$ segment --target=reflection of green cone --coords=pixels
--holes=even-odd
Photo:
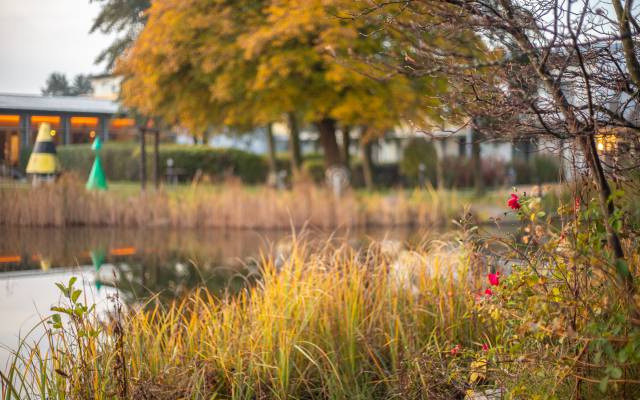
[[[107,186],[106,177],[103,170],[99,154],[99,151],[102,147],[100,138],[96,137],[92,146],[92,150],[96,153],[94,163],[87,182],[86,187],[89,190],[107,190]]]
[[[98,271],[104,262],[106,257],[105,252],[103,249],[95,249],[97,250],[92,250],[90,253],[90,258],[91,256],[92,263],[96,271]]]
[[[100,268],[103,264],[105,260],[106,255],[104,249],[91,250],[90,254],[91,260],[96,272],[95,283],[97,290],[99,291],[102,285],[97,274]]]

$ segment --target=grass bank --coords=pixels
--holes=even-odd
[[[113,313],[108,321],[100,322],[93,311],[87,311],[72,286],[64,287],[70,302],[58,311],[64,316],[51,319],[53,327],[42,341],[48,343],[49,351],[25,345],[3,382],[3,399],[56,398],[100,399],[127,398],[143,399],[212,398],[249,399],[332,398],[365,399],[398,397],[448,399],[464,390],[463,378],[452,380],[444,375],[451,358],[450,349],[457,344],[479,347],[484,339],[469,317],[471,293],[478,290],[464,253],[452,255],[447,252],[428,254],[425,249],[401,253],[378,244],[360,252],[344,247],[308,247],[297,242],[286,256],[277,260],[263,260],[260,283],[235,296],[217,299],[202,289],[167,307],[159,305],[124,315]],[[409,275],[398,269],[398,255],[414,266]],[[64,318],[65,312],[74,315],[71,319]]]
[[[480,251],[486,244],[472,227],[450,241],[434,241],[406,250],[382,241],[360,251],[337,244],[308,244],[293,240],[289,250],[272,259],[262,259],[258,281],[234,295],[215,296],[201,289],[165,306],[151,298],[147,306],[126,311],[115,300],[108,315],[98,315],[72,281],[59,285],[65,299],[42,323],[48,329],[43,337],[25,337],[11,365],[1,375],[2,399],[453,399],[489,391],[508,398],[632,399],[640,395],[640,329],[636,316],[640,301],[626,298],[617,281],[600,272],[616,272],[595,249],[582,256],[569,244],[561,248],[551,232],[536,232],[538,240],[547,234],[547,245],[533,249],[519,248],[520,254],[539,254],[530,263],[516,258],[495,259]],[[639,257],[632,255],[628,265],[637,282]]]
[[[349,191],[337,200],[328,189],[311,184],[298,184],[291,190],[277,190],[264,186],[245,186],[237,182],[228,182],[222,185],[180,186],[142,192],[133,184],[115,184],[105,193],[87,192],[80,182],[71,178],[64,178],[55,184],[33,189],[24,185],[6,185],[0,188],[0,224],[12,226],[65,226],[166,227],[214,228],[288,229],[308,224],[319,228],[350,227],[380,227],[422,225],[441,225],[462,214],[466,206],[482,204],[491,209],[495,196],[475,197],[469,192],[424,190],[375,192]],[[506,196],[502,194],[499,202],[503,203]]]

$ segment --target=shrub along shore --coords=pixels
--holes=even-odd
[[[164,177],[167,173],[167,161],[171,158],[177,178],[183,181],[190,181],[200,173],[219,181],[228,175],[236,176],[245,184],[261,184],[266,182],[270,164],[265,157],[235,149],[214,148],[203,145],[161,144],[159,148],[160,174]],[[550,156],[535,155],[528,160],[519,159],[509,162],[493,159],[483,159],[481,168],[484,186],[495,187],[506,184],[525,185],[549,182],[557,182],[560,168],[558,161]],[[436,186],[436,156],[433,144],[422,139],[414,139],[404,152],[401,163],[373,164],[373,180],[378,187],[391,187],[400,183],[406,187],[413,187],[419,184],[419,167],[421,163],[425,167],[424,180]],[[101,150],[102,163],[108,178],[113,181],[139,181],[140,147],[134,143],[107,142]],[[75,173],[82,179],[86,179],[92,166],[94,155],[89,144],[58,146],[58,156],[64,170]],[[471,158],[448,157],[443,161],[444,167],[442,172],[446,187],[464,188],[473,186],[473,171]],[[306,154],[302,170],[317,183],[324,183],[324,162],[321,153]],[[361,160],[355,156],[350,167],[353,187],[364,187],[364,179]],[[290,177],[290,161],[287,155],[279,154],[277,158],[277,168],[288,172]],[[147,171],[152,171],[152,149],[147,149]]]
[[[441,225],[461,214],[468,199],[462,198],[457,192],[428,190],[361,193],[351,190],[338,199],[328,189],[311,184],[300,184],[289,190],[277,190],[265,186],[247,187],[237,181],[227,182],[222,185],[181,186],[173,189],[141,192],[134,184],[104,192],[88,192],[80,180],[70,177],[64,177],[52,185],[45,185],[34,189],[24,186],[5,186],[0,193],[0,225],[19,226],[49,226],[53,227],[76,226],[151,227],[164,226],[182,228],[286,229],[308,225],[321,228],[350,227],[383,227],[421,225],[426,226]]]

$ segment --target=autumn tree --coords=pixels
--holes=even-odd
[[[376,34],[371,24],[347,18],[342,7],[351,7],[350,2],[310,0],[283,1],[279,0],[234,2],[194,0],[162,0],[153,3],[148,15],[148,22],[135,45],[122,61],[118,70],[126,75],[123,91],[125,103],[142,111],[194,128],[211,125],[235,127],[239,131],[261,126],[287,118],[292,132],[303,123],[311,123],[318,129],[327,167],[343,164],[335,134],[338,125],[365,126],[371,131],[384,132],[403,121],[437,119],[445,112],[436,95],[447,90],[446,79],[441,75],[410,77],[400,74],[383,74],[363,61],[337,62],[341,57],[352,53],[374,58],[395,41],[392,36]],[[436,35],[427,39],[435,46],[446,43],[446,38]]]
[[[99,32],[117,35],[113,42],[105,49],[100,52],[95,61],[97,64],[105,62],[107,70],[111,70],[119,56],[123,54],[134,42],[146,21],[146,16],[145,11],[150,7],[150,0],[90,0],[90,2],[100,3],[100,11],[94,20],[89,33]]]
[[[430,95],[448,90],[444,76],[428,76],[413,78],[398,74],[388,75],[370,67],[367,63],[352,59],[347,63],[337,62],[347,55],[357,53],[372,57],[382,54],[385,47],[395,44],[394,38],[388,35],[377,34],[369,23],[349,18],[346,12],[354,7],[351,1],[294,1],[272,0],[261,24],[244,38],[242,43],[247,59],[258,61],[258,85],[290,96],[283,96],[284,107],[293,106],[302,113],[303,120],[313,124],[317,129],[325,156],[325,164],[329,166],[342,164],[346,157],[341,156],[336,137],[336,127],[366,127],[365,131],[382,133],[395,127],[403,121],[418,119],[422,121],[439,119],[443,111],[437,98]],[[429,38],[435,45],[438,40]]]
[[[472,115],[484,122],[474,127],[490,137],[527,138],[539,139],[567,148],[578,162],[578,171],[585,171],[598,194],[609,248],[615,259],[625,259],[617,226],[620,217],[612,195],[611,180],[625,181],[624,172],[637,167],[638,97],[640,90],[640,64],[637,53],[637,41],[640,34],[639,11],[631,1],[612,0],[611,6],[588,0],[578,2],[503,0],[482,2],[467,0],[416,0],[403,2],[402,19],[387,19],[379,28],[402,33],[409,42],[414,43],[415,52],[410,59],[396,58],[396,62],[388,64],[391,70],[413,75],[446,72],[455,88],[449,94],[472,91],[473,96],[452,96],[450,101],[457,102]],[[462,58],[453,51],[444,52],[422,45],[420,38],[431,32],[454,32],[462,25],[482,36],[495,56],[492,62],[478,63]],[[369,20],[387,7],[373,1],[367,1],[366,9],[359,16]],[[433,20],[432,24],[405,24],[405,18],[424,19],[426,14]],[[634,286],[629,275],[623,268],[620,273],[629,288]]]

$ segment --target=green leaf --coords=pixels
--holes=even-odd
[[[61,318],[60,314],[53,314],[52,317],[52,321],[53,319],[54,323],[59,323],[61,322]]]
[[[599,390],[603,393],[605,393],[607,390],[609,379],[609,377],[605,377],[599,382],[598,386]]]
[[[622,376],[622,370],[618,367],[611,367],[609,373],[610,377],[614,379],[620,379]]]
[[[631,277],[629,269],[627,263],[622,259],[616,259],[615,264],[616,269],[619,276],[624,280],[630,279]]]
[[[55,307],[51,307],[51,311],[53,311],[60,312],[65,314],[70,315],[72,314],[72,310],[70,309],[59,307],[53,306]]]
[[[55,283],[55,284],[64,295],[67,296],[68,291],[66,287],[60,283]]]
[[[68,285],[69,289],[74,285],[77,280],[77,276],[76,278],[75,276],[70,278],[69,283]]]
[[[624,363],[627,361],[628,357],[628,352],[625,350],[627,349],[623,349],[619,352],[618,357],[618,362],[623,363]]]
[[[74,290],[71,296],[71,301],[75,303],[80,295],[81,294],[81,290],[77,289],[79,290]]]

